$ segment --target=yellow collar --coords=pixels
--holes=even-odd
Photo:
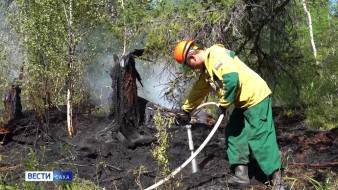
[[[215,49],[219,48],[223,48],[225,47],[221,44],[217,44],[210,47],[211,48],[206,49],[206,51],[204,59],[205,60],[204,63],[206,69],[212,81],[214,81],[213,77],[213,73],[212,68],[213,66],[209,64],[213,64],[210,61],[211,51],[213,51]]]

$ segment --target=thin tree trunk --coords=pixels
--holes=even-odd
[[[124,18],[123,34],[123,55],[124,55],[126,51],[126,47],[127,43],[126,45],[127,37],[127,32],[125,20]],[[123,10],[125,9],[124,5],[124,1],[122,0],[120,0],[121,5]]]
[[[70,0],[69,3],[69,18],[67,12],[67,11],[65,7],[65,2],[64,5],[64,9],[68,24],[69,34],[69,51],[68,68],[69,72],[67,78],[68,89],[67,90],[67,123],[68,133],[71,138],[73,137],[72,112],[72,71],[73,55],[73,51],[72,44],[73,46],[72,31],[72,0]]]
[[[72,100],[71,85],[69,85],[69,89],[67,91],[67,123],[68,133],[71,138],[73,137],[73,133],[72,116]]]
[[[45,119],[46,122],[44,126],[45,126],[45,128],[47,136],[48,136],[49,132],[50,118],[50,95],[48,87],[48,79],[47,77],[43,77],[45,78],[44,81],[45,82],[44,89],[44,96],[43,94],[44,98],[43,97],[44,101],[44,105]]]
[[[273,17],[270,22],[270,55],[272,58],[273,61],[275,57],[275,37],[274,39],[275,35],[275,20]],[[270,11],[272,12],[274,9],[274,5],[272,1],[270,0]]]
[[[317,52],[314,40],[313,32],[312,23],[311,15],[308,9],[307,8],[305,0],[301,0],[305,13],[306,12],[308,19],[309,23],[309,27],[310,39],[313,51],[313,54],[316,61],[315,63],[318,67],[319,63],[317,60]]]

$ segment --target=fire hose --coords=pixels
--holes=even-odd
[[[185,167],[201,152],[211,139],[219,127],[224,117],[224,113],[222,113],[219,117],[215,125],[212,130],[204,141],[196,151],[197,152],[192,153],[192,154],[182,165],[177,168],[170,174],[165,178],[161,180],[149,187],[144,190],[150,190],[154,189],[158,187],[167,181],[171,178],[172,178],[178,173]],[[192,113],[191,116],[192,116],[197,113],[205,107],[208,106],[212,105],[216,105],[218,108],[220,105],[214,102],[208,102],[203,104],[202,104],[195,109]]]

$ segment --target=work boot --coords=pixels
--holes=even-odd
[[[248,166],[246,165],[235,165],[233,170],[232,172],[234,175],[229,178],[228,178],[227,182],[228,182],[229,187],[235,188],[239,188],[239,189],[248,187],[250,183],[250,180],[248,174]]]
[[[282,171],[280,170],[275,171],[272,175],[272,183],[273,187],[272,185],[273,188],[271,189],[276,190],[286,190],[282,181]]]

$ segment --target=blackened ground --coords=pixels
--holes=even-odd
[[[21,184],[24,179],[24,171],[38,169],[48,171],[52,170],[71,171],[80,178],[92,181],[96,184],[107,189],[140,189],[145,188],[160,180],[157,165],[151,153],[152,148],[156,144],[139,146],[133,149],[125,148],[118,139],[116,134],[111,131],[111,121],[105,117],[90,118],[85,115],[77,115],[75,128],[76,136],[71,140],[67,135],[65,115],[61,113],[53,112],[53,123],[49,126],[47,134],[44,128],[38,129],[31,118],[24,119],[13,134],[0,137],[5,140],[1,148],[0,173],[6,174],[6,182],[10,184]],[[286,175],[298,179],[304,179],[308,176],[320,182],[324,182],[328,172],[332,172],[333,179],[337,181],[337,165],[335,164],[338,160],[338,128],[323,132],[309,129],[301,122],[302,118],[276,116],[275,122],[279,145],[287,165]],[[224,127],[221,127],[203,151],[196,157],[201,170],[193,175],[189,164],[172,182],[179,185],[178,189],[227,189],[226,181],[229,176],[230,171],[225,148]],[[173,125],[169,130],[171,135],[169,152],[170,156],[170,166],[172,170],[181,165],[191,154],[188,147],[187,132],[183,122],[178,118],[181,124]],[[196,149],[204,141],[214,125],[208,125],[215,120],[200,117],[192,127],[194,142]],[[256,165],[252,164],[249,169],[253,189],[267,189],[264,184],[267,180]],[[144,132],[152,135],[156,133],[152,116],[156,113],[157,107],[153,104],[148,104],[147,116],[145,124],[142,128]],[[176,115],[175,110],[161,109],[161,115]],[[137,174],[142,165],[147,170]],[[36,152],[36,158],[33,157]]]

